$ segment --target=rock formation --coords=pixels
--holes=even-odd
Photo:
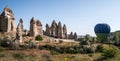
[[[15,19],[13,11],[12,11],[8,6],[4,8],[4,10],[0,15],[0,32],[9,32],[7,33],[12,32],[14,32],[11,34],[16,33],[16,39],[19,40],[20,44],[22,41],[22,34],[24,34],[28,35],[32,37],[34,37],[38,35],[43,35],[42,23],[38,20],[36,21],[33,16],[30,22],[30,28],[28,32],[28,30],[24,30],[23,27],[23,21],[20,17],[19,23],[17,27],[17,29],[16,28]],[[50,27],[47,23],[46,26],[46,30],[44,32],[45,35],[57,38],[68,39],[66,38],[71,39],[77,39],[77,35],[75,32],[73,36],[73,32],[71,32],[71,33],[68,37],[67,32],[67,28],[65,24],[64,23],[63,28],[61,22],[58,23],[58,24],[54,21],[56,20],[53,20],[52,24],[51,25]],[[17,30],[17,32],[15,31]]]
[[[26,29],[23,31],[25,35],[28,35],[29,31]]]
[[[30,25],[29,36],[35,37],[37,34],[36,22],[33,16],[30,22]]]
[[[63,38],[66,39],[67,39],[67,29],[65,23],[63,26]]]
[[[72,31],[68,37],[68,39],[77,39],[77,33],[75,31],[74,35]]]
[[[3,32],[12,32],[10,31],[16,32],[16,29],[15,18],[12,10],[7,6],[8,7],[5,7],[3,12],[1,13],[0,18],[0,31]]]
[[[62,38],[67,39],[67,29],[65,24],[64,24],[63,28],[61,23],[60,21],[57,26],[57,24],[54,19],[51,25],[51,26],[50,28],[48,24],[46,24],[46,28],[45,35],[57,38]]]
[[[77,39],[77,33],[75,31],[74,35],[74,39]]]
[[[58,24],[58,38],[63,38],[63,29],[60,21]]]
[[[46,26],[45,35],[50,36],[51,34],[51,33],[50,30],[51,32],[49,25],[47,23]]]
[[[74,36],[72,31],[68,37],[68,39],[74,39]]]
[[[53,37],[57,37],[57,33],[56,35],[57,29],[56,30],[57,26],[57,25],[54,19],[51,26],[51,36]]]
[[[43,35],[42,25],[40,21],[38,19],[36,22],[33,16],[30,22],[30,26],[29,35],[30,36],[34,37],[38,35]]]
[[[19,23],[21,23],[21,30],[24,31],[23,26],[23,22],[22,18],[20,18]]]
[[[37,32],[38,36],[39,34],[42,35],[43,35],[43,31],[41,22],[38,20],[36,22]]]
[[[18,26],[17,26],[16,39],[17,42],[22,43],[22,39],[23,27],[23,21],[22,23],[20,19]]]

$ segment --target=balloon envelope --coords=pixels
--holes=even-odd
[[[104,23],[99,23],[101,24],[98,24],[95,26],[94,31],[101,42],[102,42],[106,41],[111,29],[110,30],[110,26],[109,25]]]

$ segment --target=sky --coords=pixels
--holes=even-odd
[[[53,20],[55,20],[57,22],[61,21],[62,24],[66,24],[67,28],[68,34],[72,31],[77,33],[78,35],[82,35],[89,34],[93,36],[95,36],[94,29],[95,25],[99,23],[105,23],[109,24],[111,28],[111,32],[113,32],[119,30],[120,30],[120,0],[0,0],[0,13],[2,13],[3,9],[7,6],[8,6],[13,10],[16,20],[16,24],[18,24],[20,18],[22,18],[24,23],[24,28],[29,30],[30,22],[30,20],[33,16],[36,20],[38,19],[42,22],[43,26],[44,31],[45,30],[45,26],[47,22],[50,26]]]

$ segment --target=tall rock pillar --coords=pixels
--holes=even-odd
[[[51,35],[50,28],[48,24],[46,24],[46,28],[45,35],[50,36]]]
[[[42,23],[38,20],[36,22],[37,34],[38,35],[43,35]]]
[[[16,32],[16,27],[14,14],[12,10],[11,10],[8,6],[4,8],[4,10],[0,16],[0,31],[3,32],[12,32],[10,31],[15,32]]]
[[[66,39],[67,39],[67,29],[65,23],[63,26],[63,38]]]
[[[58,38],[63,38],[63,29],[60,21],[58,24]]]
[[[33,16],[30,22],[30,25],[29,36],[34,37],[38,34],[37,33],[36,22],[34,18]]]
[[[22,23],[20,19],[18,26],[17,27],[16,38],[17,42],[22,43],[22,36],[23,28],[22,30],[23,25],[23,21]]]
[[[21,23],[21,29],[23,33],[24,30],[23,26],[23,22],[22,18],[20,18],[19,23]]]

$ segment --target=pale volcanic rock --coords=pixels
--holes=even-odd
[[[16,29],[15,18],[12,10],[11,10],[8,6],[4,8],[4,10],[0,16],[0,31],[3,32],[12,32],[10,31],[15,32],[16,32]]]

